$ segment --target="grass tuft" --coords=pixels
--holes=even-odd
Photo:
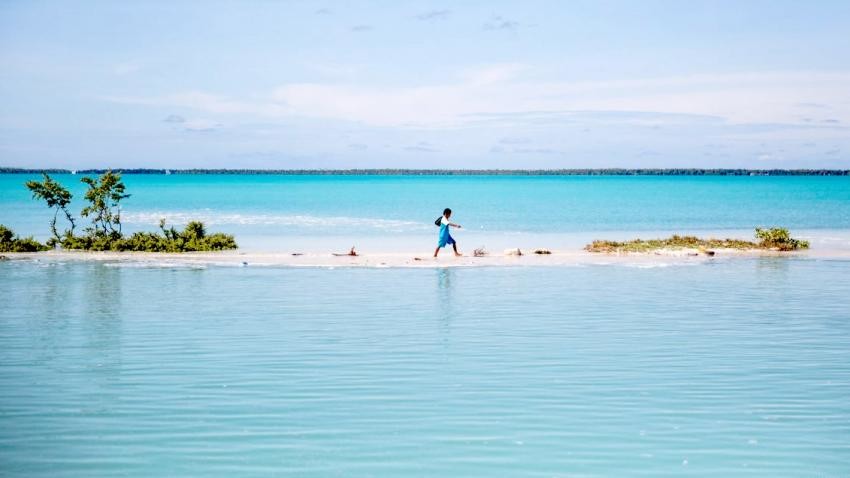
[[[638,239],[622,242],[603,240],[596,240],[584,247],[586,251],[601,253],[624,252],[646,253],[662,249],[723,249],[791,251],[809,248],[809,242],[790,237],[789,231],[784,228],[756,228],[755,233],[758,242],[735,239],[719,239],[711,238],[705,239],[694,236],[684,236],[674,235],[668,238],[644,240]]]

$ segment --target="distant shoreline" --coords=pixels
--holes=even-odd
[[[639,169],[606,168],[592,169],[389,169],[385,168],[367,169],[159,169],[137,168],[116,168],[111,170],[124,174],[175,175],[283,175],[370,176],[850,176],[850,170],[834,169],[703,169],[699,168]],[[0,167],[0,174],[101,174],[108,169],[84,169],[76,170],[52,168],[24,168]]]

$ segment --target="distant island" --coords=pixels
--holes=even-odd
[[[471,176],[475,175],[496,176],[675,176],[850,176],[850,170],[830,169],[702,169],[698,168],[640,169],[607,168],[593,169],[392,169],[388,168],[370,169],[168,169],[122,168],[86,169],[77,170],[0,167],[0,174],[101,174],[111,171],[123,174],[228,175],[344,175],[383,176],[406,175],[433,176]]]

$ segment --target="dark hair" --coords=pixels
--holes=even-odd
[[[450,208],[445,208],[443,212],[443,215],[451,214],[451,212],[452,212]]]

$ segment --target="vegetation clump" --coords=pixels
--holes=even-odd
[[[781,251],[790,251],[809,248],[809,242],[792,238],[788,230],[784,228],[756,228],[755,231],[756,238],[760,239],[759,248],[768,249],[775,249]]]
[[[767,250],[790,251],[809,248],[809,242],[791,238],[788,230],[784,228],[756,228],[755,233],[758,242],[735,239],[704,239],[693,236],[684,236],[674,235],[665,239],[654,239],[646,240],[638,239],[622,242],[603,240],[597,240],[586,246],[585,251],[609,253],[614,252],[650,252],[662,249],[727,249],[750,250]]]
[[[210,251],[232,249],[236,249],[237,245],[232,235],[220,233],[207,234],[203,223],[196,221],[189,222],[181,232],[172,227],[165,228],[165,220],[160,220],[160,227],[162,234],[156,233],[138,232],[127,238],[122,240],[121,250],[134,251],[177,252],[202,251]]]
[[[0,225],[0,252],[34,252],[47,250],[50,248],[31,237],[22,238],[17,236],[12,230],[1,224]]]
[[[45,173],[42,181],[27,181],[26,186],[32,193],[34,199],[44,200],[55,213],[50,224],[52,235],[46,246],[33,250],[41,250],[58,245],[65,249],[95,251],[181,252],[226,250],[238,248],[233,235],[218,233],[208,234],[202,222],[190,221],[181,232],[173,227],[166,228],[164,218],[160,222],[160,232],[137,232],[128,237],[124,236],[122,230],[120,202],[129,196],[118,172],[106,171],[97,178],[85,177],[80,179],[88,187],[84,197],[88,204],[81,210],[81,216],[91,220],[83,235],[75,235],[76,220],[68,210],[73,194]],[[61,234],[57,230],[56,222],[61,211],[71,226]]]
[[[61,184],[50,178],[48,174],[42,172],[43,178],[42,182],[34,181],[28,181],[24,184],[32,193],[33,199],[40,199],[45,201],[48,207],[54,210],[54,215],[50,224],[51,230],[53,237],[48,241],[48,245],[53,246],[62,240],[56,227],[59,211],[63,212],[71,227],[70,229],[65,231],[64,235],[73,235],[75,224],[75,220],[68,209],[73,195],[65,188]]]

